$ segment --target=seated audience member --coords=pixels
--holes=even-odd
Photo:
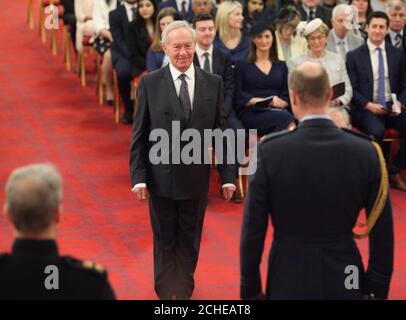
[[[97,36],[108,45],[105,47],[101,46],[102,51],[99,50],[99,53],[103,55],[102,68],[102,76],[106,91],[106,100],[108,105],[113,105],[113,67],[112,62],[111,51],[109,47],[113,40],[113,38],[110,30],[109,13],[116,8],[118,4],[117,0],[98,0],[93,3],[93,19],[95,31],[96,36]]]
[[[287,84],[288,71],[285,62],[278,60],[276,49],[276,42],[274,29],[263,22],[254,26],[251,33],[252,35],[251,46],[248,61],[241,61],[236,65],[235,72],[235,107],[238,115],[246,129],[257,129],[258,135],[262,136],[272,132],[280,131],[294,126],[294,116],[287,110],[289,103],[288,82]],[[258,106],[257,104],[261,99],[273,96],[273,98],[267,106]]]
[[[82,52],[83,40],[83,36],[89,36],[93,37],[95,34],[95,30],[93,20],[93,6],[94,0],[84,0],[80,1],[75,1],[75,5],[76,27],[76,49],[78,52]]]
[[[234,65],[237,61],[241,60],[245,61],[247,59],[250,43],[249,37],[243,35],[241,31],[244,18],[242,14],[243,10],[241,3],[237,1],[225,1],[220,4],[217,11],[215,22],[217,33],[217,35],[214,41],[214,45],[218,48],[229,53],[230,53]]]
[[[192,21],[194,17],[194,13],[192,9],[192,0],[169,0],[165,1],[162,1],[159,5],[159,10],[161,10],[164,8],[170,7],[175,8],[182,19],[187,21],[190,22]]]
[[[307,51],[307,43],[305,38],[299,35],[296,31],[296,29],[301,19],[300,14],[294,6],[287,6],[282,8],[279,13],[275,20],[277,45],[278,59],[282,61],[286,61],[293,57],[294,57]]]
[[[358,11],[358,21],[357,19],[360,29],[354,31],[358,33],[366,40],[368,35],[365,29],[366,24],[366,20],[367,18],[373,11],[370,0],[349,0],[349,5],[351,5],[355,7]]]
[[[329,32],[327,25],[323,23],[321,19],[317,18],[305,25],[303,30],[300,30],[307,40],[309,49],[308,51],[288,61],[287,63],[289,70],[289,74],[292,74],[295,69],[304,62],[309,61],[321,64],[326,69],[329,79],[330,85],[333,86],[341,83],[345,84],[345,93],[331,101],[330,106],[333,107],[348,106],[352,97],[352,87],[348,75],[345,63],[342,57],[338,54],[326,50],[327,37]]]
[[[146,59],[148,50],[153,40],[156,17],[157,12],[156,9],[155,0],[137,0],[137,12],[136,17],[133,21],[129,23],[128,38],[128,47],[133,77],[139,77],[146,69]]]
[[[212,0],[192,0],[192,8],[194,15],[203,14],[211,14],[214,18],[216,14],[216,8],[215,8]]]
[[[354,92],[351,103],[352,123],[365,133],[374,137],[378,142],[382,143],[386,128],[393,128],[400,131],[401,137],[400,149],[390,170],[390,179],[395,188],[406,192],[406,184],[399,175],[400,169],[406,169],[406,113],[403,107],[406,101],[406,60],[402,51],[385,42],[385,36],[389,29],[389,17],[383,12],[374,12],[368,17],[367,22],[368,39],[366,44],[347,54],[347,68]],[[394,106],[400,108],[401,114],[389,112]]]
[[[333,10],[335,6],[339,5],[339,1],[335,0],[323,0],[322,2],[322,6],[328,9]]]
[[[243,13],[244,18],[243,23],[243,33],[249,37],[252,26],[256,23],[254,22],[257,21],[261,18],[261,14],[264,12],[265,6],[266,5],[265,0],[247,0],[245,6],[244,4]]]
[[[354,13],[351,6],[344,4],[340,4],[335,7],[332,14],[332,24],[333,28],[330,30],[327,41],[327,51],[334,52],[340,54],[344,61],[346,60],[346,54],[350,51],[355,49],[365,43],[365,41],[360,34],[354,32],[354,16],[353,18]]]
[[[297,6],[299,11],[301,15],[302,21],[306,21],[309,22],[316,18],[320,18],[330,29],[331,27],[331,10],[327,8],[320,5],[320,0],[303,0],[300,2],[302,3]]]
[[[12,224],[15,238],[11,253],[7,254],[0,254],[0,300],[19,299],[45,299],[49,300],[76,299],[80,300],[87,299],[115,299],[114,293],[107,279],[107,273],[102,266],[89,261],[83,262],[72,257],[59,255],[56,239],[62,212],[62,178],[53,166],[48,164],[36,164],[19,168],[13,171],[6,184],[5,191],[6,200],[4,209],[6,217]]]
[[[76,51],[77,53],[75,43],[76,45],[76,18],[75,13],[74,0],[61,0],[61,3],[64,9],[63,16],[62,18],[65,25],[68,25],[70,28],[70,34],[72,42],[74,45],[75,53]]]
[[[389,1],[390,0],[371,0],[371,4],[374,11],[380,11],[385,12],[387,8]]]
[[[162,37],[162,33],[165,27],[172,22],[176,20],[182,20],[174,8],[168,7],[159,11],[158,15],[157,15],[155,28],[154,37],[151,45],[147,52],[146,66],[148,72],[151,72],[165,66],[169,63],[169,59],[166,56],[162,48],[161,43]]]
[[[389,32],[386,36],[385,40],[397,48],[403,49],[404,28],[406,21],[406,5],[403,1],[399,0],[392,0],[388,2],[388,6],[386,12],[390,19]]]
[[[227,127],[232,129],[236,132],[237,129],[244,129],[244,127],[236,115],[233,107],[234,83],[234,73],[231,58],[229,54],[217,48],[212,44],[216,33],[213,16],[206,14],[202,14],[200,15],[196,15],[193,21],[193,25],[196,31],[196,49],[194,59],[194,64],[204,70],[208,72],[214,73],[222,77],[224,85],[224,107],[227,124]],[[236,203],[241,202],[241,196],[237,189],[233,194],[231,201]],[[236,166],[236,178],[238,175],[238,166]]]
[[[113,38],[113,42],[111,48],[113,66],[116,71],[120,95],[124,104],[124,114],[121,119],[121,123],[126,124],[132,124],[133,120],[134,102],[131,98],[132,82],[132,69],[128,47],[129,23],[135,19],[137,14],[137,0],[125,0],[122,5],[120,5],[114,10],[109,13],[110,27]]]

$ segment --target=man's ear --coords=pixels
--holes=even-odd
[[[330,86],[330,89],[329,89],[327,97],[328,97],[328,101],[331,101],[333,96],[333,90]]]

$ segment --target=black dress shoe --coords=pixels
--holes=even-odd
[[[241,203],[242,201],[241,193],[240,192],[238,187],[237,187],[233,194],[231,199],[230,200],[231,202],[236,203]]]
[[[107,100],[106,103],[108,106],[113,106],[113,100]]]
[[[133,123],[133,121],[132,117],[123,116],[121,119],[121,123],[124,124],[129,125]]]

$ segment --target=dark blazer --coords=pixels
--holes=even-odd
[[[320,18],[330,29],[332,28],[331,19],[332,13],[331,9],[322,6],[318,6],[316,9],[316,18]],[[307,21],[308,17],[308,16],[306,12],[301,4],[300,3],[297,7],[297,8],[301,15],[302,21]]]
[[[222,77],[224,85],[224,109],[227,118],[232,108],[234,89],[234,68],[233,68],[230,54],[223,51],[213,46],[213,51],[212,72]],[[194,59],[194,64],[199,67],[203,68],[203,66],[200,66],[199,60],[195,52]]]
[[[136,77],[146,70],[146,60],[148,49],[150,45],[150,40],[148,32],[145,23],[141,23],[136,20],[133,21],[128,24],[128,48],[130,60],[132,68],[132,76]]]
[[[179,14],[178,8],[175,0],[166,0],[168,1],[164,1],[159,4],[159,11],[167,7],[172,7],[176,9]],[[194,13],[192,9],[192,1],[190,0],[189,2],[189,6],[187,10],[186,18],[184,19],[191,23],[194,17]]]
[[[107,273],[101,266],[90,263],[84,264],[84,262],[68,256],[59,256],[57,245],[53,240],[36,240],[18,239],[14,242],[11,254],[0,254],[0,300],[19,300],[24,299],[35,300],[39,299],[50,300],[63,300],[67,299],[84,300],[115,299],[114,293],[107,279]],[[53,270],[48,274],[45,273],[45,268],[50,265],[54,265],[58,268],[59,284],[58,290],[48,290],[45,286],[45,281],[48,276],[57,274]]]
[[[167,66],[142,77],[138,86],[136,111],[133,128],[130,155],[130,165],[132,181],[132,185],[139,183],[146,183],[149,191],[152,195],[179,200],[201,198],[207,195],[209,185],[210,169],[210,164],[172,164],[172,149],[162,151],[169,156],[169,164],[152,164],[149,159],[149,152],[156,142],[149,141],[149,136],[152,130],[157,129],[165,130],[168,134],[171,142],[173,121],[180,121],[180,135],[187,128],[196,129],[203,138],[203,129],[225,129],[225,117],[223,107],[223,83],[221,77],[204,71],[195,66],[195,91],[191,116],[188,122],[186,119],[175,89],[169,66]],[[223,183],[235,183],[234,166],[220,165],[219,170]],[[202,155],[204,154],[203,139],[202,137]]]
[[[339,129],[328,119],[312,119],[302,123],[292,132],[268,136],[258,147],[257,169],[250,182],[248,194],[245,204],[241,240],[241,297],[245,299],[254,297],[261,292],[260,262],[270,214],[274,232],[274,238],[269,258],[266,294],[269,299],[362,299],[362,293],[374,292],[377,298],[386,298],[393,269],[393,225],[391,207],[388,199],[385,209],[370,234],[369,266],[365,276],[361,258],[352,235],[360,210],[365,207],[368,216],[379,191],[380,177],[380,169],[376,151],[368,139]],[[344,285],[347,275],[344,269],[350,264],[358,267],[360,282],[360,290],[347,290]]]
[[[110,30],[112,34],[114,40],[111,47],[111,50],[113,65],[118,59],[123,58],[129,60],[130,58],[128,47],[128,28],[129,22],[126,11],[125,7],[123,5],[119,5],[117,8],[109,13],[109,18]]]
[[[364,108],[367,103],[373,101],[373,73],[368,45],[365,44],[347,54],[346,66],[353,90],[352,106],[353,112]],[[397,94],[398,100],[405,104],[406,102],[406,58],[401,50],[390,45],[386,44],[385,47],[387,59],[391,92]]]

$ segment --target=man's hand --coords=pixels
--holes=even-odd
[[[135,193],[138,199],[139,200],[144,201],[146,200],[148,196],[148,192],[146,187],[135,187],[137,188],[133,188],[132,192]]]
[[[225,200],[230,200],[232,198],[233,194],[236,189],[236,187],[232,186],[227,186],[223,188],[222,189],[223,196]]]
[[[384,115],[388,114],[388,110],[383,106],[379,104],[371,102],[369,102],[368,104],[367,102],[366,109],[367,109],[373,113],[377,115]]]

